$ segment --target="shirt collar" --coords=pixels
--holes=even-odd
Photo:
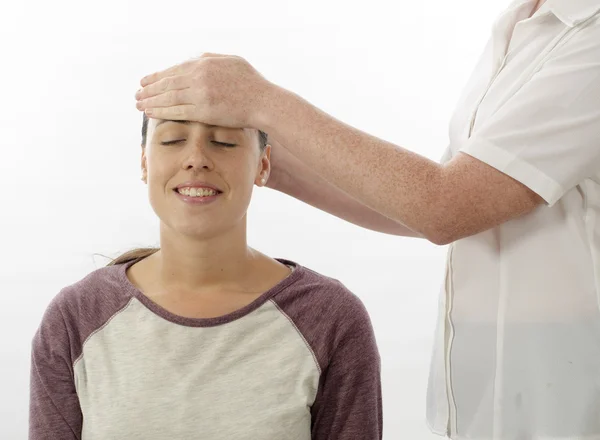
[[[540,13],[550,11],[566,25],[570,27],[573,27],[590,18],[600,12],[600,0],[547,0],[545,4],[540,9]]]

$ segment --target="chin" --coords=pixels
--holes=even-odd
[[[212,239],[216,237],[227,235],[237,235],[239,228],[243,226],[237,223],[233,223],[230,221],[225,221],[214,218],[209,222],[198,221],[197,218],[195,222],[191,219],[177,223],[171,223],[171,230],[177,233],[194,240],[203,240]]]
[[[244,226],[243,222],[239,223],[232,219],[230,215],[215,215],[216,213],[209,215],[190,215],[172,210],[169,215],[159,216],[161,220],[161,234],[174,235],[183,236],[192,240],[205,240],[231,233]]]
[[[201,227],[202,225],[195,224],[193,225],[181,225],[172,229],[179,234],[194,240],[204,240],[208,239],[213,238],[221,234],[223,231],[219,228],[212,226]]]

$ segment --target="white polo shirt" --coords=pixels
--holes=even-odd
[[[450,144],[443,161],[463,151],[525,184],[548,202],[529,214],[482,233],[458,241],[449,247],[446,276],[440,302],[440,313],[428,393],[428,423],[435,433],[457,439],[531,440],[570,439],[600,440],[600,0],[550,0],[530,19],[535,0],[517,0],[501,15],[494,26],[492,36],[466,88],[450,124]]]

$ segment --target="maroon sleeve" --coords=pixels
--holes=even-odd
[[[75,388],[69,334],[59,306],[58,296],[51,302],[33,339],[31,356],[30,391],[29,440],[81,440],[82,416],[78,398]]]
[[[277,296],[274,301],[293,322],[311,349],[320,370],[320,377],[316,398],[311,408],[311,424],[312,440],[382,440],[382,418],[381,362],[374,333],[368,312],[359,298],[347,289],[338,281],[325,277],[307,269],[302,279]]]
[[[119,310],[126,306],[131,297],[129,292],[123,288],[126,267],[122,265],[102,268],[93,272],[78,282],[61,290],[46,309],[40,325],[32,341],[30,390],[29,440],[80,440],[83,424],[83,417],[75,385],[75,378],[73,366],[82,353],[83,345],[86,339],[106,322]]]
[[[381,372],[380,357],[369,315],[361,302],[356,298],[345,311],[345,319],[338,324],[343,328],[328,364],[322,372],[317,398],[312,408],[312,440],[381,440],[383,435],[382,428],[383,422],[382,407]]]

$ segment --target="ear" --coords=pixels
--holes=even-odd
[[[254,183],[258,186],[265,186],[269,178],[271,170],[271,164],[270,160],[271,150],[271,145],[266,145],[265,150],[262,152],[258,169],[257,175]]]
[[[141,179],[143,182],[147,184],[147,163],[146,150],[143,146],[142,148],[141,165],[142,174]]]

